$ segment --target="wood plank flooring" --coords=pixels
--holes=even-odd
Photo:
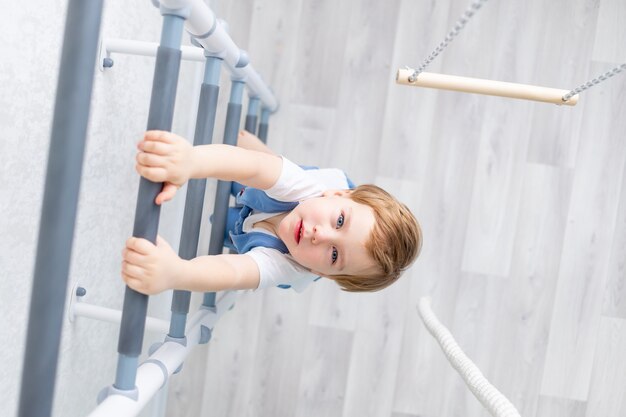
[[[302,294],[276,289],[245,293],[216,327],[210,346],[189,360],[170,385],[167,416],[273,417],[294,416],[484,417],[488,415],[463,384],[421,322],[416,309],[419,297],[430,294],[435,312],[485,374],[517,407],[523,417],[624,417],[626,409],[626,75],[619,75],[582,94],[576,108],[399,86],[393,81],[397,67],[418,65],[442,39],[468,5],[466,0],[440,1],[412,0],[331,2],[250,0],[242,2],[212,2],[213,9],[230,24],[233,39],[249,52],[255,67],[278,95],[282,107],[271,119],[269,145],[298,163],[343,167],[358,183],[373,182],[384,187],[410,206],[422,224],[425,240],[421,257],[397,284],[379,293],[362,295],[343,293],[332,282],[319,282]],[[487,2],[450,46],[429,66],[428,71],[571,89],[625,61],[624,34],[626,3],[620,0],[497,2]],[[228,83],[222,85],[222,102],[229,92]]]

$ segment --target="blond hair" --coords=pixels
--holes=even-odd
[[[353,189],[348,197],[354,201],[372,208],[374,214],[375,222],[365,247],[377,265],[376,272],[358,276],[350,275],[336,275],[329,277],[338,283],[343,290],[351,292],[361,292],[378,291],[390,285],[397,280],[402,272],[413,262],[420,252],[422,244],[422,234],[419,224],[407,206],[397,200],[387,192],[378,186],[367,184]]]

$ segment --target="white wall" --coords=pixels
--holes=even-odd
[[[3,162],[0,167],[0,315],[5,319],[0,331],[3,366],[0,372],[0,401],[3,415],[16,415],[33,271],[53,109],[67,2],[34,1],[5,3],[2,8],[3,23],[0,27],[0,132],[0,153]],[[124,287],[119,275],[122,246],[132,230],[139,178],[134,171],[135,145],[146,126],[155,59],[116,55],[114,67],[103,72],[96,69],[87,142],[68,290],[77,282],[87,289],[87,302],[121,310]],[[65,318],[54,405],[54,416],[78,416],[86,414],[94,407],[97,391],[113,382],[117,355],[118,326],[83,319],[71,324]],[[158,42],[162,18],[149,0],[129,2],[105,1],[102,23],[101,36]],[[181,72],[173,130],[186,135],[193,131],[196,98],[193,80],[202,75],[197,64],[183,63]],[[174,245],[178,244],[183,199],[179,198],[161,211],[160,233]],[[169,293],[150,300],[150,315],[167,318],[169,312]],[[154,335],[146,334],[146,344],[161,338]]]

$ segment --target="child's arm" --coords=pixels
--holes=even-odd
[[[247,255],[229,255],[203,256],[188,260],[181,259],[163,239],[158,237],[156,246],[144,239],[130,237],[123,252],[122,277],[129,287],[139,292],[149,295],[156,294],[169,289],[176,289],[205,292],[218,291],[232,289],[256,289],[259,284],[259,268],[252,258]]]
[[[159,131],[147,131],[138,146],[140,151],[136,158],[137,163],[136,168],[139,174],[151,181],[165,183],[163,190],[157,197],[156,203],[159,204],[172,198],[178,188],[191,178],[204,178],[211,177],[227,181],[236,181],[247,186],[266,190],[276,183],[282,170],[282,161],[280,157],[272,154],[245,149],[234,146],[217,144],[213,145],[192,146],[184,139],[179,136],[169,132]]]

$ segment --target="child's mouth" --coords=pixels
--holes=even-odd
[[[294,235],[296,243],[299,244],[302,234],[303,225],[303,221],[301,219],[296,225],[294,232]]]

